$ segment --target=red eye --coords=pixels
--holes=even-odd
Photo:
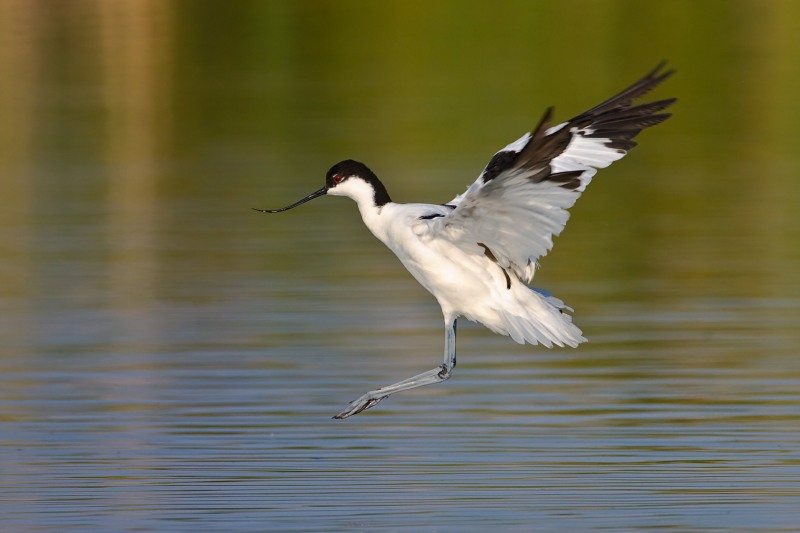
[[[335,174],[333,177],[334,182],[338,184],[339,183],[344,179],[342,175],[338,174]]]

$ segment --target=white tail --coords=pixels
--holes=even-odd
[[[515,295],[518,305],[498,309],[502,323],[502,329],[498,328],[497,332],[511,336],[513,340],[521,344],[526,342],[535,345],[540,343],[550,349],[553,345],[575,347],[579,344],[586,341],[580,329],[572,323],[572,318],[566,311],[573,311],[561,300],[540,289],[534,289],[519,283],[514,286]]]

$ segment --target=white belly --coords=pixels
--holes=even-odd
[[[410,211],[408,217],[389,217],[389,224],[369,226],[375,235],[393,251],[416,280],[436,298],[442,309],[446,324],[460,316],[481,323],[495,332],[510,336],[519,343],[543,344],[549,347],[554,344],[575,346],[584,340],[579,329],[572,324],[571,317],[563,312],[565,306],[560,300],[535,292],[485,255],[485,249],[476,244],[470,247],[457,246],[448,240],[429,235],[416,235],[412,228],[420,213],[412,212],[413,206],[402,206]]]
[[[508,298],[508,286],[507,279],[501,268],[487,258],[482,249],[476,246],[474,251],[466,251],[448,242],[436,241],[426,241],[404,241],[404,246],[394,252],[416,280],[436,298],[442,308],[446,318],[461,316],[483,323],[491,328],[494,322],[492,309],[500,302]]]

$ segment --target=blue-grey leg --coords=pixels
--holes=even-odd
[[[347,409],[332,418],[343,419],[359,413],[372,407],[391,394],[443,381],[449,378],[456,363],[456,319],[445,323],[445,331],[444,361],[440,366],[423,373],[390,385],[368,392],[350,403]]]

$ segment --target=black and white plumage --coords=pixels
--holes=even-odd
[[[475,182],[463,193],[444,205],[393,203],[385,187],[370,169],[353,159],[340,162],[329,170],[324,187],[294,204],[278,210],[259,210],[266,212],[281,212],[323,195],[347,196],[355,200],[368,229],[394,252],[408,270],[440,302],[445,320],[445,351],[443,364],[423,374],[365,393],[335,418],[346,418],[369,408],[390,394],[447,379],[455,365],[456,319],[461,316],[481,323],[497,333],[509,335],[519,343],[575,346],[586,340],[566,311],[572,311],[560,300],[544,291],[527,286],[534,277],[536,262],[552,248],[553,237],[561,233],[569,217],[568,209],[573,206],[596,172],[624,156],[636,143],[633,139],[645,128],[658,124],[671,115],[662,111],[676,101],[674,97],[634,106],[635,101],[673,74],[661,64],[639,81],[595,107],[563,123],[551,126],[553,108],[548,109],[536,128],[496,153]]]

